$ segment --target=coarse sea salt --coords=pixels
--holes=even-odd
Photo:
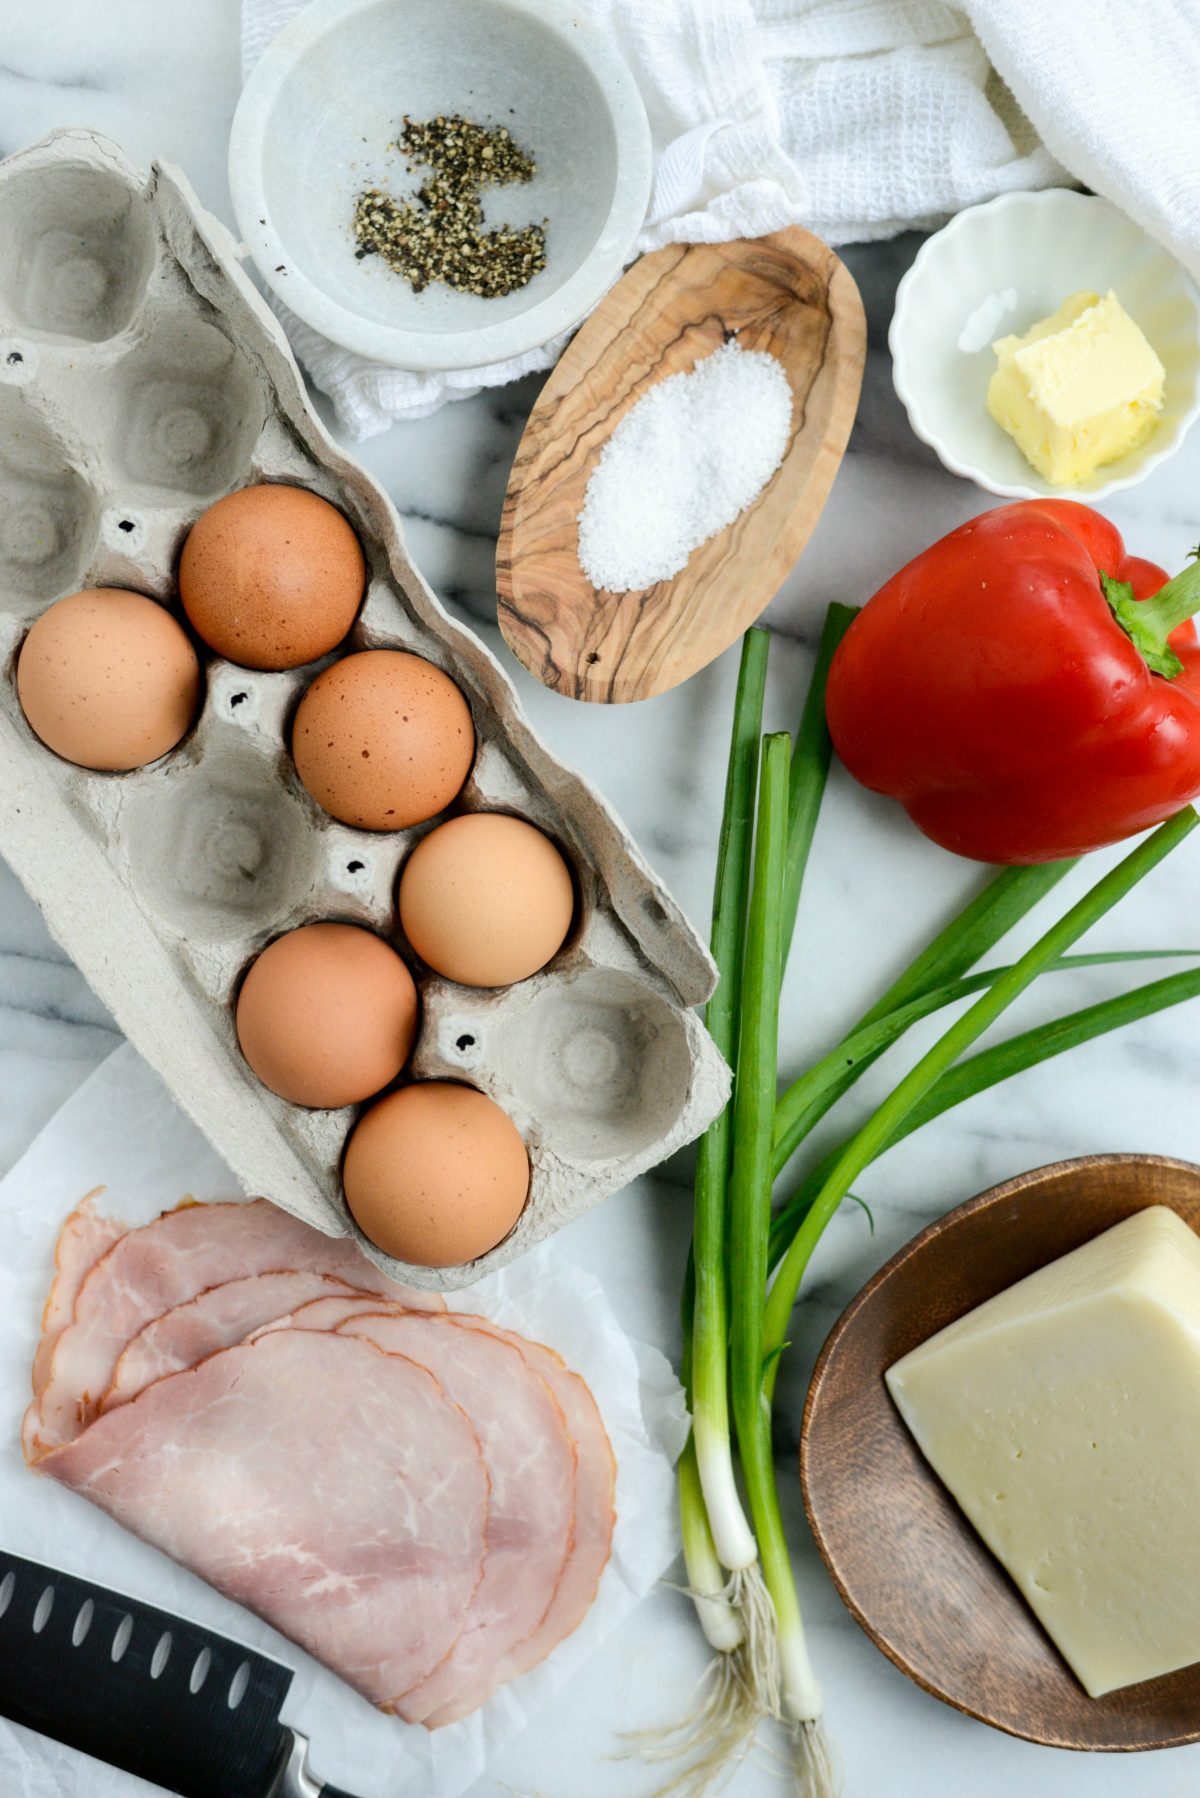
[[[687,370],[662,380],[641,397],[615,428],[589,480],[579,521],[578,558],[593,586],[614,591],[638,590],[677,575],[697,548],[731,524],[760,494],[784,458],[792,428],[792,391],[782,364],[768,352],[743,350],[733,337]]]

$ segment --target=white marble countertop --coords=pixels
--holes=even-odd
[[[876,1651],[844,1612],[806,1536],[793,1467],[802,1380],[830,1323],[859,1284],[909,1236],[953,1203],[1006,1176],[1062,1156],[1105,1150],[1155,1150],[1200,1158],[1200,1010],[1183,1007],[981,1098],[910,1140],[859,1183],[876,1210],[874,1237],[856,1207],[837,1219],[820,1249],[796,1329],[779,1460],[813,1642],[851,1798],[1003,1797],[1020,1788],[1044,1798],[1182,1798],[1200,1783],[1200,1748],[1143,1756],[1079,1756],[1033,1748],[970,1722],[916,1690]],[[236,0],[165,7],[153,0],[56,0],[50,8],[0,0],[0,155],[61,125],[95,125],[144,164],[156,155],[181,163],[206,204],[230,220],[223,154],[238,85]],[[885,337],[896,281],[917,248],[913,237],[847,254],[871,316],[871,349],[862,408],[845,465],[810,548],[767,615],[777,635],[768,710],[779,727],[796,722],[812,643],[828,600],[862,601],[905,559],[988,502],[914,441],[891,387]],[[979,881],[979,872],[924,843],[895,809],[860,792],[835,770],[783,1004],[785,1065],[820,1051]],[[688,912],[706,928],[736,656],[734,652],[682,689],[617,715],[557,698],[515,669],[528,712],[552,746],[605,789]],[[492,559],[505,477],[537,380],[393,430],[360,452],[407,518],[413,554],[438,592],[496,648]],[[648,1793],[656,1781],[645,1769],[613,1759],[618,1732],[663,1722],[678,1710],[703,1658],[684,1601],[664,1588],[626,1627],[600,1678],[580,1677],[544,1725],[513,1748],[475,1791],[575,1798]],[[102,1008],[54,944],[15,879],[0,863],[0,1173],[9,1166],[55,1108],[119,1041]],[[640,1182],[562,1235],[561,1246],[605,1277],[617,1308],[672,1351],[689,1212],[686,1164]],[[1177,568],[1199,534],[1200,439],[1109,510],[1137,551]],[[1195,904],[1200,847],[1191,842],[1093,935],[1097,948],[1200,941]],[[1123,982],[1099,970],[1028,997],[1016,1015],[1023,1026],[1054,1004],[1083,1004]],[[783,1789],[766,1757],[743,1766],[731,1790],[743,1795]],[[860,1103],[884,1088],[888,1061],[860,1089]]]

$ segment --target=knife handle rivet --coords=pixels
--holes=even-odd
[[[227,1704],[230,1711],[234,1711],[240,1706],[249,1685],[251,1670],[248,1662],[242,1661],[238,1667],[233,1677],[228,1694]]]
[[[90,1629],[94,1613],[94,1602],[89,1598],[82,1604],[74,1622],[71,1639],[73,1647],[78,1647],[82,1645]]]
[[[8,1609],[12,1599],[15,1588],[15,1573],[11,1568],[0,1582],[0,1619]]]
[[[200,1652],[193,1666],[189,1680],[189,1690],[192,1695],[197,1695],[201,1690],[207,1677],[211,1663],[211,1650],[205,1646]]]
[[[172,1645],[172,1636],[170,1631],[164,1631],[157,1643],[152,1658],[150,1670],[150,1677],[156,1681],[165,1669],[170,1656]]]
[[[33,1634],[40,1634],[44,1629],[50,1618],[54,1603],[55,1591],[53,1586],[47,1586],[43,1590],[38,1600],[33,1617],[32,1626]]]
[[[111,1648],[111,1658],[114,1664],[120,1662],[126,1652],[133,1630],[133,1619],[131,1615],[125,1614],[117,1628]]]

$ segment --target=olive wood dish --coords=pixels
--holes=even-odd
[[[914,1238],[873,1277],[838,1320],[822,1350],[809,1391],[801,1436],[801,1476],[807,1511],[820,1552],[846,1604],[873,1642],[917,1685],[973,1718],[1039,1744],[1079,1750],[1128,1751],[1168,1747],[1200,1741],[1200,1664],[1093,1699],[1087,1696],[1010,1581],[925,1461],[891,1401],[882,1375],[893,1362],[984,1301],[1139,1210],[1161,1202],[1200,1229],[1200,1166],[1147,1154],[1109,1154],[1056,1163],[1014,1178],[959,1206]]]
[[[740,637],[769,603],[811,536],[840,465],[858,405],[866,347],[865,317],[855,282],[833,251],[808,232],[795,226],[766,237],[708,245],[673,245],[643,257],[604,298],[560,359],[528,420],[508,484],[497,555],[499,625],[512,652],[543,684],[578,700],[625,704],[667,691],[700,670]],[[592,473],[616,426],[649,389],[718,349],[732,333],[745,350],[770,352],[780,361],[793,391],[791,437],[780,466],[748,509],[697,549],[676,576],[643,589],[616,593],[594,589],[578,560],[578,518]]]

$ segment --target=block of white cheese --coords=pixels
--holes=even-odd
[[[1088,1693],[1093,1697],[1200,1661],[1200,1238],[1172,1211],[1156,1205],[1134,1215],[983,1304],[902,1358],[885,1374],[892,1397],[926,1458],[992,1552],[1000,1560]]]
[[[1163,401],[1165,370],[1153,348],[1112,291],[1102,298],[1089,290],[1070,295],[1055,314],[1038,322],[1022,336],[1008,336],[993,344],[998,363],[987,394],[988,411],[1014,439],[1027,461],[1053,485],[1076,485],[1138,446],[1153,431]]]

